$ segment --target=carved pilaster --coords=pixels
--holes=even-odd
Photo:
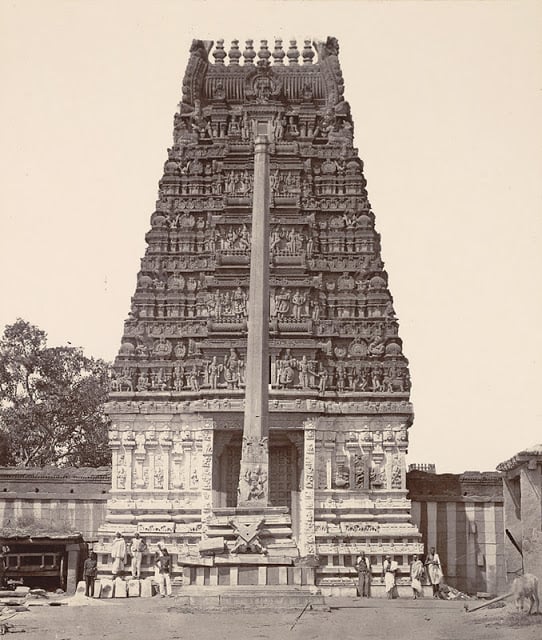
[[[304,426],[304,461],[303,468],[304,470],[300,514],[300,538],[299,542],[301,555],[312,555],[316,554],[316,546],[314,522],[315,486],[316,451],[315,430],[314,426],[312,422],[306,422]]]
[[[202,431],[201,471],[200,489],[201,495],[201,517],[203,525],[202,531],[205,537],[206,531],[206,524],[212,515],[213,500],[212,493],[213,459],[213,437],[214,433],[212,423],[207,423]]]

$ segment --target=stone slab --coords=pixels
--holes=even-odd
[[[26,596],[26,592],[20,593],[10,590],[4,590],[0,591],[0,598],[23,598]]]
[[[127,584],[121,577],[117,577],[114,582],[114,598],[127,598]]]
[[[102,585],[102,580],[100,579],[96,579],[94,585],[94,598],[99,598],[101,597]]]
[[[183,556],[179,555],[177,559],[177,565],[194,566],[207,566],[212,567],[215,563],[216,558],[210,557],[188,556]]]
[[[151,576],[141,581],[140,590],[140,597],[152,597],[153,593],[153,582]]]
[[[216,552],[220,553],[224,550],[225,542],[224,537],[216,537],[218,538],[213,538],[202,540],[199,545],[199,552]]]
[[[285,556],[265,556],[254,554],[246,554],[234,555],[236,554],[228,556],[215,556],[214,560],[214,564],[219,565],[233,565],[237,566],[248,565],[280,565],[289,566],[293,564],[293,559]]]
[[[132,579],[128,581],[128,597],[139,597],[140,595],[140,580],[138,579]]]
[[[79,581],[77,584],[76,590],[76,594],[85,595],[86,587],[86,585],[84,581]]]
[[[106,578],[101,578],[101,598],[109,599],[113,597],[113,580]]]

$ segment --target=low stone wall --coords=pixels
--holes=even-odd
[[[407,484],[412,505],[412,517],[422,533],[426,553],[431,547],[435,547],[440,557],[446,582],[461,591],[472,594],[483,592],[494,594],[506,592],[506,574],[504,552],[503,488],[501,475],[496,472],[466,472],[462,474],[434,474],[417,471],[410,471],[407,478]]]
[[[0,526],[5,527],[20,527],[42,525],[47,528],[80,532],[86,542],[94,541],[98,528],[105,520],[106,502],[111,484],[111,470],[106,468],[60,469],[52,468],[34,469],[0,468]]]

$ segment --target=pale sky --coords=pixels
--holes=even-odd
[[[542,441],[541,414],[542,349],[540,276],[542,272],[542,3],[537,1],[385,2],[236,2],[0,0],[0,68],[2,76],[0,170],[3,186],[0,192],[0,328],[21,316],[48,332],[50,345],[73,343],[90,355],[114,359],[135,285],[164,162],[172,139],[172,125],[192,38],[218,40],[305,37],[339,39],[341,64],[355,124],[355,143],[365,164],[365,174],[404,346],[410,364],[416,420],[410,432],[409,462],[436,462],[438,472],[489,470],[518,451]]]

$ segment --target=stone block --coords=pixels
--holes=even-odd
[[[94,598],[99,598],[101,597],[102,587],[102,580],[100,579],[96,579],[94,585]]]
[[[127,598],[127,584],[121,577],[117,577],[114,582],[114,598]]]
[[[76,595],[85,595],[86,587],[86,585],[84,581],[80,581],[77,583],[76,590]]]
[[[207,553],[214,552],[219,553],[223,551],[225,546],[225,541],[223,537],[218,537],[216,538],[211,538],[201,541],[199,545],[199,549],[200,553]]]
[[[212,567],[210,568],[209,579],[209,585],[212,586],[217,586],[218,584],[218,567]]]
[[[140,588],[140,597],[153,597],[153,580],[150,576],[141,581]]]
[[[114,585],[112,580],[108,578],[103,578],[100,580],[101,584],[101,598],[109,599],[113,597],[113,589]]]
[[[128,597],[139,597],[140,595],[140,580],[138,579],[130,579],[128,582]]]

